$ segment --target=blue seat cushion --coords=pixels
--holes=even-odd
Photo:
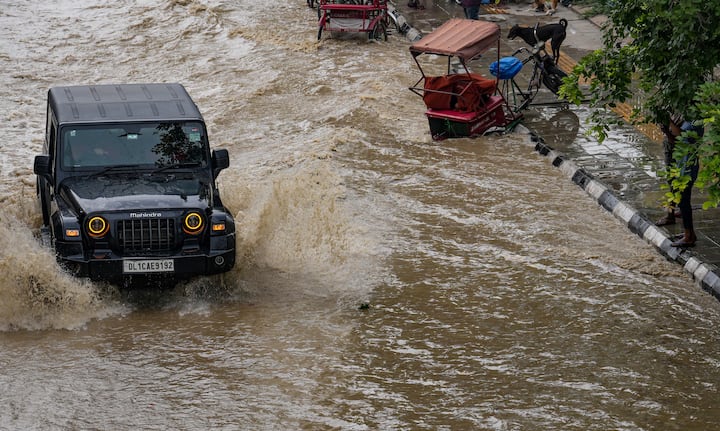
[[[504,57],[499,60],[494,62],[489,66],[489,70],[492,75],[500,79],[505,80],[514,78],[521,69],[522,69],[523,65],[522,61],[515,57],[511,56],[509,57]]]

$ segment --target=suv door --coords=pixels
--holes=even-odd
[[[49,174],[50,178],[54,178],[55,170],[55,162],[54,164],[56,149],[57,125],[52,110],[48,106],[46,131],[44,149],[49,159]],[[43,221],[43,225],[49,226],[50,222],[51,206],[51,199],[53,195],[53,185],[43,176],[38,176],[37,185],[37,192],[39,197]]]

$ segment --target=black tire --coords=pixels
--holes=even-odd
[[[556,96],[562,83],[562,79],[568,75],[561,70],[553,66],[553,70],[549,70],[544,73],[542,79],[544,85],[552,92],[553,92]]]
[[[53,246],[52,233],[50,228],[46,226],[42,226],[40,230],[40,241],[43,246],[51,250]]]
[[[387,28],[384,21],[380,20],[376,25],[369,34],[369,39],[380,40],[387,41]]]
[[[518,111],[526,109],[532,102],[535,98],[541,86],[541,80],[539,76],[542,72],[540,68],[536,66],[532,75],[529,81],[527,90],[521,93],[522,102],[519,106],[517,110]]]
[[[319,42],[321,39],[322,32],[323,28],[324,27],[320,26],[318,31],[318,35],[317,38]]]
[[[50,213],[49,211],[50,199],[48,187],[45,183],[46,182],[38,179],[37,186],[37,190],[41,208],[43,223],[44,226],[49,226],[50,222]]]

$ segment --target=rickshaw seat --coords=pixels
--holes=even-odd
[[[437,110],[454,110],[465,112],[480,109],[496,91],[496,81],[473,73],[466,73],[435,76],[429,76],[425,77],[423,99],[427,108]]]

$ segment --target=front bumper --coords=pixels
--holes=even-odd
[[[173,259],[174,263],[174,271],[167,272],[125,273],[123,263],[124,259],[120,258],[87,259],[72,257],[58,257],[60,263],[75,275],[81,277],[88,277],[94,280],[116,281],[129,277],[133,278],[144,277],[178,279],[186,279],[196,276],[217,274],[229,271],[235,266],[235,250],[228,250],[217,253],[173,256],[159,258],[155,257],[140,258],[134,257],[130,260],[136,261],[143,260]]]

